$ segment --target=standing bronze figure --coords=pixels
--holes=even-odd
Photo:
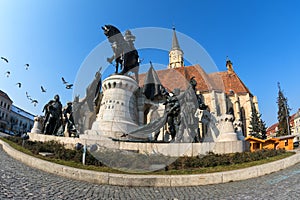
[[[164,103],[165,107],[166,106],[167,120],[169,132],[170,136],[171,134],[172,141],[174,141],[179,128],[180,122],[180,110],[181,112],[179,101],[177,97],[178,96],[180,91],[179,91],[176,89],[175,88],[173,92],[169,93],[165,90],[163,92],[166,98],[166,100]]]
[[[62,105],[60,101],[59,95],[55,95],[54,98],[54,100],[50,100],[45,106],[44,108],[45,110],[45,120],[43,129],[43,133],[46,134],[55,135],[62,124],[62,119],[63,121],[62,114]]]

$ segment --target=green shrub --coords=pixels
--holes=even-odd
[[[41,152],[46,152],[53,153],[53,157],[52,155],[51,158],[69,161],[73,161],[78,163],[82,163],[82,158],[83,150],[75,150],[67,149],[61,144],[56,141],[38,142],[40,141],[25,141],[23,147],[31,151],[33,154],[37,155]],[[89,165],[102,166],[102,163],[96,159],[88,152],[86,154],[86,164]],[[22,145],[23,141],[20,137],[6,137],[11,141],[17,143],[18,145]]]
[[[152,164],[163,163],[172,163],[165,167],[166,169],[171,170],[192,169],[232,165],[244,163],[261,160],[280,155],[281,155],[287,152],[284,150],[261,150],[253,152],[247,152],[227,154],[217,154],[210,152],[206,155],[193,157],[182,157],[176,158],[160,155],[134,154],[115,151],[111,151],[106,149],[106,150],[101,151],[97,154],[92,155],[88,150],[86,153],[86,164],[88,165],[103,166],[102,162],[108,166],[120,167],[120,168],[143,169]],[[50,152],[54,154],[51,158],[82,163],[82,150],[73,150],[67,149],[60,143],[53,141],[44,142],[28,141],[24,141],[24,148],[28,149],[34,154],[38,155],[41,152]],[[23,141],[20,137],[8,137],[9,140],[19,145],[22,145]]]
[[[178,169],[202,168],[211,167],[221,166],[225,166],[244,163],[261,160],[283,154],[287,151],[283,150],[259,150],[261,151],[250,152],[246,152],[238,153],[240,152],[229,154],[215,154],[211,152],[204,156],[190,157],[181,157],[171,164],[168,167],[169,171],[171,169],[179,170]]]

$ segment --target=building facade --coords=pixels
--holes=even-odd
[[[300,140],[300,108],[294,116],[294,126],[292,126],[292,134],[295,135],[294,142],[299,142]]]
[[[9,124],[10,117],[9,117],[11,109],[11,106],[13,102],[6,93],[1,90],[0,91],[0,131],[2,131],[2,132],[8,128]]]
[[[294,136],[294,142],[299,142],[300,140],[300,108],[296,113],[292,114],[289,118],[289,122],[290,132],[289,134],[293,136]],[[267,128],[267,136],[270,137],[275,137],[277,136],[278,128],[278,122],[272,125]]]
[[[30,132],[33,126],[34,120],[33,122],[34,116],[34,115],[14,105],[13,106],[13,102],[6,93],[0,90],[0,131],[12,134],[17,134],[17,135],[21,134],[25,132]]]
[[[12,105],[11,107],[10,118],[10,125],[9,130],[13,131],[16,134],[22,134],[28,132],[32,129],[34,121],[34,115],[33,115],[26,111],[16,106]]]

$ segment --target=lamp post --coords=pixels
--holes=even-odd
[[[288,131],[288,135],[290,135],[290,128],[289,119],[288,112],[288,108],[286,100],[285,99],[284,105],[285,103],[286,114],[286,118]]]
[[[82,150],[82,164],[85,165],[86,163],[86,154],[89,147],[89,151],[92,152],[96,151],[97,149],[97,145],[95,144],[91,145],[87,145],[85,141],[85,144],[84,145],[80,143],[76,143],[75,145],[75,149],[78,150]]]

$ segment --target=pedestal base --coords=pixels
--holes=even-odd
[[[222,133],[224,134],[220,134],[218,138],[218,142],[227,142],[234,141],[238,141],[237,134],[235,133]]]
[[[113,120],[109,120],[107,121],[103,121],[101,122],[95,121],[92,127],[92,130],[84,132],[86,133],[84,134],[97,135],[103,137],[120,139],[122,135],[123,136],[127,134],[127,133],[132,131],[138,128],[138,126],[137,124],[126,121],[119,121]]]
[[[109,138],[122,139],[121,136],[125,136],[127,133],[132,131],[138,128],[138,122],[137,99],[136,92],[138,89],[138,85],[135,80],[130,77],[123,75],[113,75],[106,78],[103,82],[102,86],[103,92],[103,96],[98,114],[96,120],[93,124],[90,131],[86,131],[85,135],[86,134],[95,136],[99,136]]]

